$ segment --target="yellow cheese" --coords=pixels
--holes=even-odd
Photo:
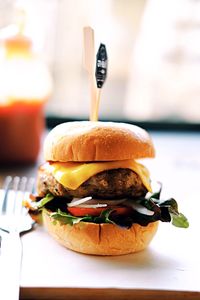
[[[147,189],[148,191],[152,191],[151,188],[149,174],[148,170],[141,164],[133,160],[124,160],[120,161],[100,162],[91,163],[87,163],[69,162],[64,163],[58,162],[49,164],[48,167],[49,170],[53,175],[59,183],[68,188],[73,190],[77,189],[80,185],[91,177],[100,172],[113,169],[124,168],[130,169],[139,175],[141,179],[143,184]]]

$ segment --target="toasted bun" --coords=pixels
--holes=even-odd
[[[47,161],[58,161],[62,162],[73,161],[108,161],[117,160],[136,159],[150,157],[154,157],[155,155],[154,147],[151,139],[148,133],[143,129],[137,126],[123,123],[83,121],[81,122],[70,122],[61,124],[55,127],[48,135],[44,143],[44,156]]]
[[[50,235],[62,245],[67,248],[77,252],[88,254],[99,255],[119,255],[133,253],[143,250],[147,247],[150,242],[155,234],[158,226],[158,222],[150,223],[146,226],[141,226],[137,224],[132,225],[131,229],[124,229],[112,224],[98,224],[85,222],[81,222],[72,226],[68,224],[63,225],[59,222],[53,223],[53,221],[45,209],[43,212],[43,219],[44,225],[48,231]]]

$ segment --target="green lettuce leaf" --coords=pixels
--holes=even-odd
[[[186,228],[188,228],[189,227],[189,223],[186,217],[181,213],[177,214],[179,215],[172,214],[172,224],[177,227]]]
[[[187,219],[183,214],[178,211],[178,205],[175,199],[171,198],[166,200],[160,200],[160,197],[162,188],[162,184],[158,182],[158,190],[152,193],[147,193],[146,197],[141,197],[137,199],[128,199],[128,203],[129,202],[135,201],[149,210],[153,211],[153,215],[146,215],[134,210],[131,216],[117,216],[111,213],[115,210],[111,209],[108,209],[102,212],[100,216],[96,217],[88,215],[81,217],[76,217],[67,212],[67,200],[62,197],[55,197],[51,194],[48,194],[43,198],[37,202],[34,202],[35,207],[39,210],[43,208],[47,208],[51,211],[50,215],[55,221],[55,222],[59,221],[64,224],[68,224],[72,225],[81,222],[93,222],[98,224],[103,223],[108,223],[115,224],[120,226],[129,228],[134,223],[141,224],[139,225],[146,226],[152,222],[158,221],[167,222],[171,222],[173,226],[184,228],[189,228],[189,223]]]
[[[175,227],[187,228],[189,227],[189,223],[187,219],[183,214],[178,211],[178,205],[176,200],[172,198],[165,200],[160,200],[160,197],[162,189],[162,184],[159,182],[157,182],[158,186],[158,190],[152,193],[148,193],[146,197],[138,200],[139,203],[148,209],[154,211],[154,216],[152,216],[152,220],[149,219],[148,221],[159,220],[163,222],[170,222],[171,220],[172,225],[177,226]]]
[[[115,224],[116,226],[115,222],[110,219],[110,214],[114,211],[110,209],[106,210],[101,212],[103,213],[99,214],[101,215],[97,217],[94,217],[94,222],[97,223],[108,223]]]
[[[48,203],[54,199],[54,196],[53,195],[49,193],[50,194],[48,194],[39,201],[37,202],[35,202],[35,206],[39,209],[40,209],[46,205]]]
[[[62,224],[66,224],[73,225],[78,223],[82,221],[83,222],[91,222],[99,224],[102,223],[109,223],[116,224],[111,220],[109,218],[110,214],[112,210],[107,210],[102,212],[100,216],[96,217],[87,215],[83,217],[79,217],[73,216],[70,214],[66,212],[64,212],[59,209],[55,212],[51,213],[49,213],[50,217],[54,219],[56,224],[56,221],[58,221],[62,223]]]
[[[161,208],[163,207],[167,207],[172,220],[172,224],[177,227],[186,228],[190,227],[189,226],[189,223],[187,219],[183,214],[178,211],[178,205],[175,199],[171,198],[170,199],[160,202],[159,204]]]
[[[91,222],[92,222],[92,218],[91,216],[77,217],[73,216],[70,214],[66,212],[64,212],[59,209],[58,208],[57,212],[49,213],[50,217],[54,219],[56,224],[56,221],[58,221],[62,223],[62,224],[66,224],[73,225],[79,223],[80,221]]]

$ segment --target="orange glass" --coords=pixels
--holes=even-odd
[[[30,39],[18,33],[16,36],[10,37],[3,42],[2,48],[4,51],[4,55],[1,59],[0,64],[0,165],[4,164],[23,163],[23,164],[36,162],[40,149],[40,143],[44,130],[45,123],[44,116],[44,104],[48,99],[51,92],[51,77],[45,65],[32,51],[32,43]]]
[[[44,104],[41,102],[32,102],[16,101],[9,105],[0,105],[0,164],[15,163],[31,163],[35,162],[38,156],[40,149],[40,142],[45,125],[43,108]]]

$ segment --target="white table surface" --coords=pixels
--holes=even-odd
[[[21,294],[23,299],[31,299],[31,294],[40,299],[46,299],[44,295],[40,297],[34,289],[45,288],[49,287],[57,289],[63,288],[63,294],[57,299],[64,299],[68,289],[74,291],[78,289],[103,289],[119,289],[123,291],[129,290],[129,295],[134,295],[134,291],[155,291],[164,296],[164,291],[170,291],[174,293],[173,299],[178,299],[179,292],[187,292],[184,299],[200,299],[200,245],[199,241],[200,203],[199,191],[200,185],[200,134],[152,133],[157,153],[156,159],[143,161],[150,171],[153,179],[157,179],[163,182],[163,196],[173,197],[178,201],[180,210],[187,216],[190,222],[190,227],[186,229],[177,228],[167,223],[160,223],[158,232],[148,249],[142,252],[130,255],[111,257],[104,257],[79,254],[66,249],[55,242],[45,231],[42,227],[37,227],[34,231],[23,236],[23,259],[21,277]],[[148,299],[141,297],[137,299]]]

